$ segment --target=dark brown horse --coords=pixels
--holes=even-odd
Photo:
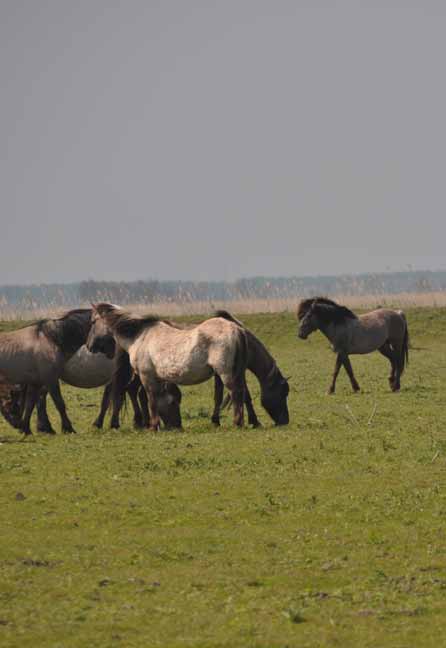
[[[391,373],[389,377],[389,383],[392,391],[398,391],[400,387],[400,378],[408,361],[409,340],[407,322],[403,311],[380,308],[371,312],[358,316],[346,307],[324,297],[314,297],[300,302],[297,313],[299,323],[298,337],[305,340],[314,330],[320,330],[331,343],[334,351],[337,355],[333,377],[329,390],[330,394],[334,393],[336,381],[340,368],[344,366],[350,379],[352,387],[355,392],[360,389],[353,372],[349,358],[349,354],[366,354],[377,350],[389,360],[391,365]]]
[[[289,423],[289,415],[287,401],[289,390],[288,380],[282,375],[274,359],[260,340],[239,321],[228,312],[224,310],[219,310],[214,315],[236,323],[245,329],[248,350],[247,357],[247,367],[258,379],[261,391],[261,403],[276,425],[285,425]],[[215,407],[212,420],[215,425],[219,425],[223,394],[223,386],[217,374],[215,380]],[[252,403],[252,399],[248,387],[245,385],[245,403],[248,415],[248,423],[256,427],[260,424]]]

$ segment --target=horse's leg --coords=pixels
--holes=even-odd
[[[138,378],[134,378],[131,382],[127,388],[128,393],[133,407],[134,413],[134,417],[133,421],[134,427],[139,428],[139,429],[143,427],[143,417],[140,405],[138,398],[138,394],[140,387],[140,382]]]
[[[388,378],[391,389],[394,390],[395,376],[397,368],[397,363],[395,359],[395,354],[389,342],[386,342],[383,346],[378,349],[380,353],[384,356],[390,361],[391,365],[391,373]]]
[[[26,435],[31,435],[30,425],[30,421],[33,410],[39,396],[39,387],[32,385],[28,385],[26,391],[26,395],[24,412],[22,420],[20,426],[21,431]]]
[[[222,379],[224,385],[229,389],[233,406],[233,410],[234,416],[233,420],[235,426],[242,427],[244,423],[244,413],[245,391],[245,387],[246,383],[244,375],[240,375],[235,377],[231,376],[228,380]]]
[[[150,424],[149,429],[156,431],[159,429],[160,423],[160,419],[158,411],[157,402],[157,393],[160,388],[144,375],[143,374],[140,378],[146,392],[148,399],[149,410],[150,418]]]
[[[392,385],[391,383],[391,388],[393,392],[398,392],[400,389],[400,377],[402,372],[401,361],[402,354],[402,350],[401,346],[399,346],[392,344],[393,351],[394,357],[394,379]]]
[[[224,386],[222,381],[220,377],[215,373],[214,380],[214,410],[211,419],[212,423],[216,426],[220,426],[220,412],[222,404],[223,398]]]
[[[37,403],[37,431],[42,433],[55,434],[55,432],[52,426],[47,413],[47,389],[42,389],[38,398]]]
[[[244,393],[245,395],[244,400],[246,407],[248,415],[248,423],[255,428],[260,427],[261,425],[260,421],[259,421],[255,411],[252,403],[252,399],[248,388],[245,382]]]
[[[335,388],[337,377],[339,373],[340,369],[343,364],[343,360],[342,356],[339,352],[336,357],[335,366],[332,381],[327,394],[331,394],[335,393]]]
[[[100,411],[96,419],[93,424],[93,425],[99,429],[102,429],[104,422],[105,416],[108,409],[110,403],[111,389],[111,382],[104,387],[103,395],[101,400]]]
[[[358,392],[360,389],[360,387],[354,375],[351,363],[350,362],[348,355],[344,354],[346,355],[342,356],[342,361],[348,375],[354,392]]]
[[[68,416],[67,416],[65,403],[61,394],[59,382],[58,381],[49,387],[49,392],[52,398],[61,418],[62,426],[62,431],[65,433],[75,433],[75,431]]]
[[[143,386],[138,382],[139,386],[138,391],[138,395],[142,418],[142,428],[148,428],[150,424],[150,416],[149,411],[147,394]]]

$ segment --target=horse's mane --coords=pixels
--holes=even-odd
[[[233,322],[242,327],[246,332],[248,344],[248,369],[253,370],[256,366],[256,362],[259,358],[268,366],[266,378],[267,381],[270,386],[280,381],[286,381],[277,365],[275,360],[263,343],[250,330],[246,328],[242,322],[238,320],[227,311],[225,310],[217,310],[214,314],[215,317],[219,317]]]
[[[91,309],[83,308],[77,308],[66,312],[57,318],[48,318],[39,320],[34,323],[37,333],[43,334],[64,352],[73,353],[77,351],[86,341],[86,323],[91,319]]]
[[[99,303],[94,307],[98,314],[106,320],[109,326],[111,326],[116,334],[126,338],[133,339],[144,330],[160,322],[172,325],[172,324],[156,315],[151,314],[143,316],[133,315],[109,303]]]
[[[298,320],[300,321],[304,318],[308,311],[312,308],[324,323],[333,323],[337,324],[344,323],[350,319],[357,319],[357,316],[351,310],[344,306],[338,304],[334,301],[328,298],[319,296],[317,297],[309,298],[301,301],[298,307],[297,314]]]

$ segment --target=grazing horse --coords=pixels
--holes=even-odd
[[[353,390],[357,392],[360,388],[354,376],[353,371],[349,358],[349,354],[366,354],[377,350],[389,360],[391,365],[391,373],[389,377],[389,383],[393,392],[400,391],[400,378],[408,361],[409,340],[407,322],[403,311],[380,308],[365,314],[358,316],[346,307],[324,297],[315,297],[301,301],[298,307],[297,315],[299,322],[298,337],[305,340],[311,333],[318,329],[327,337],[337,355],[333,377],[329,390],[330,394],[334,393],[337,376],[342,365],[344,366],[350,379]]]
[[[287,401],[289,390],[288,380],[282,375],[274,359],[260,340],[240,322],[233,317],[230,313],[224,310],[217,310],[215,316],[234,322],[244,328],[248,343],[247,367],[258,379],[261,391],[261,403],[276,425],[285,425],[289,423],[289,415]],[[215,380],[215,397],[216,405],[212,420],[218,426],[223,393],[223,386],[217,374]],[[252,403],[251,394],[245,385],[245,403],[248,415],[248,422],[255,427],[260,425]]]
[[[87,342],[87,348],[93,352],[101,350],[101,340],[112,333],[118,346],[128,352],[132,368],[139,377],[147,393],[151,420],[150,429],[157,430],[159,426],[159,418],[156,397],[160,390],[163,381],[183,385],[189,385],[201,383],[216,375],[220,378],[223,384],[230,390],[234,409],[234,425],[243,426],[243,410],[247,345],[245,330],[235,323],[219,317],[209,319],[193,327],[182,329],[167,321],[152,315],[141,317],[128,313],[112,304],[101,303],[92,306],[92,325]]]

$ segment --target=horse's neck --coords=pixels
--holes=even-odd
[[[260,341],[252,334],[248,332],[248,357],[247,368],[256,376],[260,383],[263,383],[269,375],[273,367],[275,367],[275,361]]]
[[[335,323],[330,323],[328,324],[324,324],[321,326],[319,326],[319,329],[324,336],[333,344],[336,340],[338,333],[338,328]]]

